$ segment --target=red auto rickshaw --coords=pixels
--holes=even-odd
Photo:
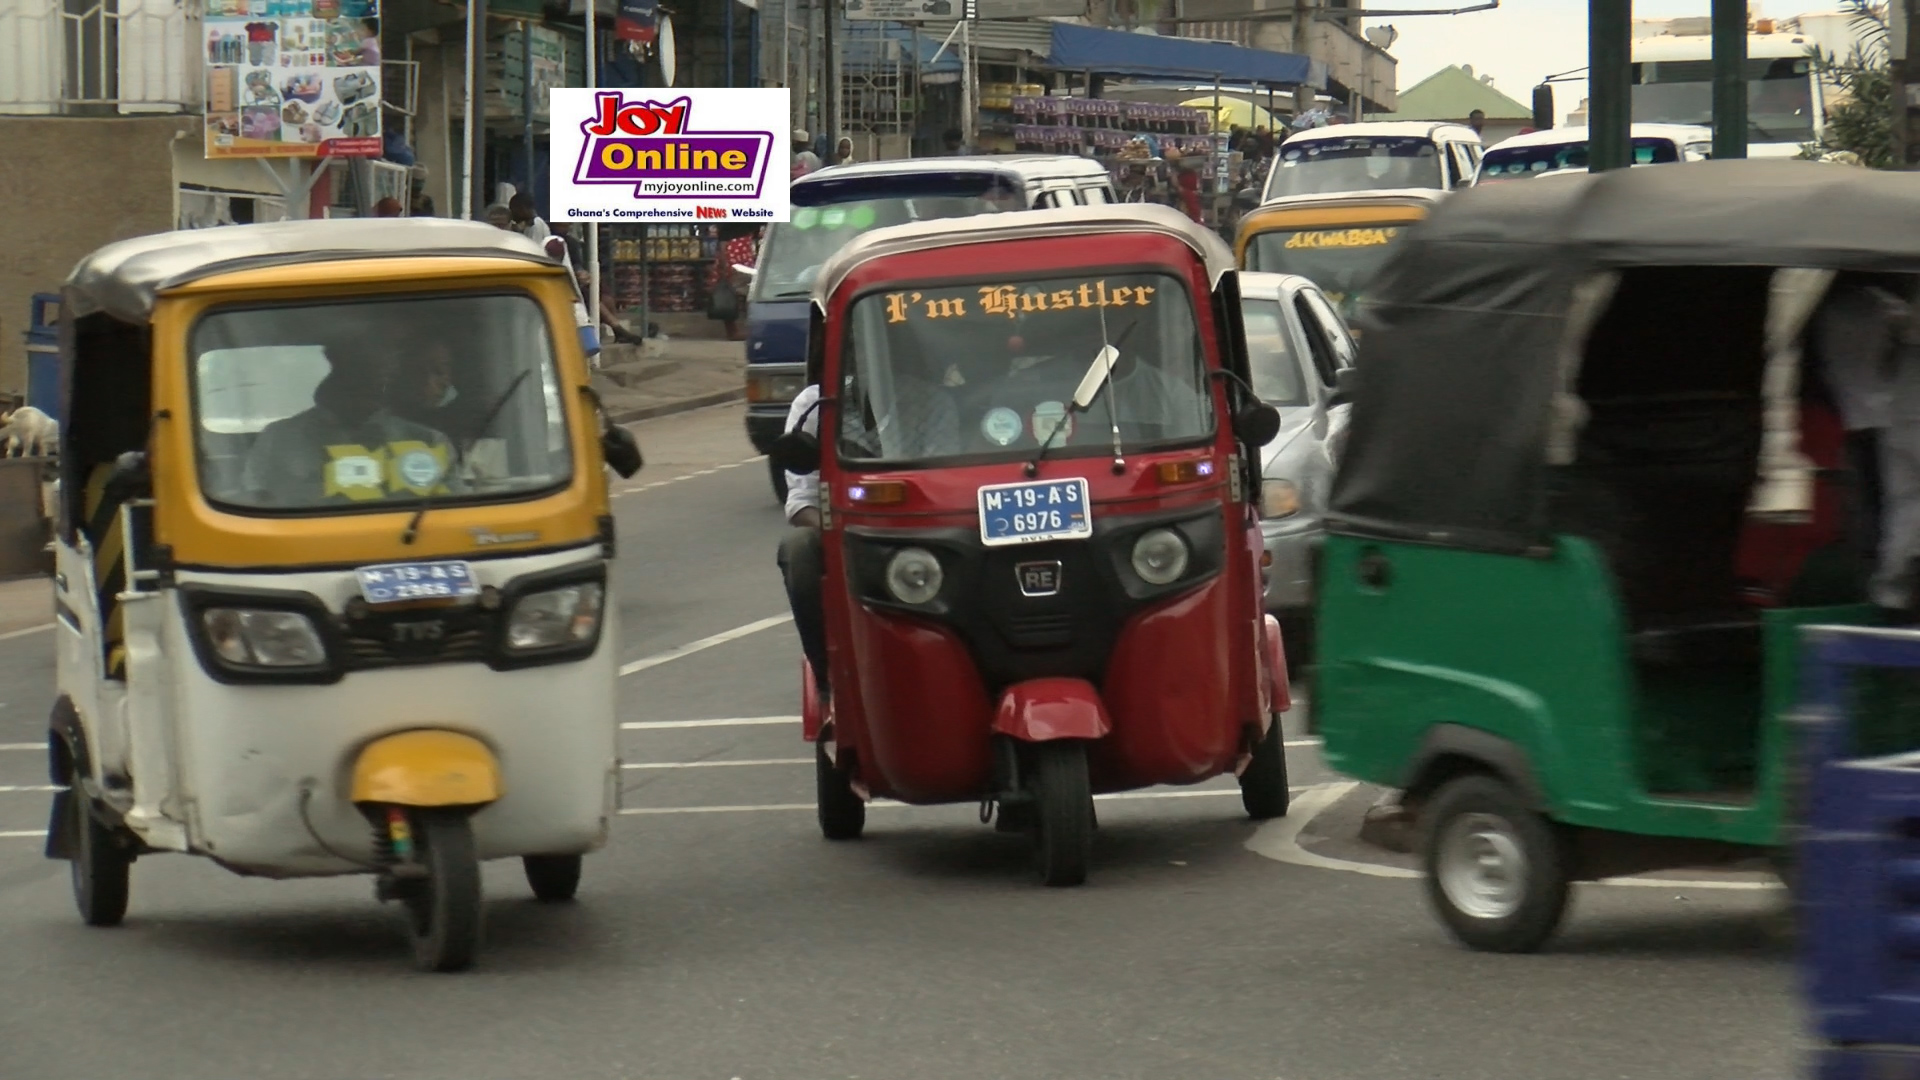
[[[790,471],[821,473],[830,704],[824,704],[804,663],[804,738],[817,744],[819,820],[828,839],[858,838],[871,797],[922,805],[973,802],[1004,831],[1032,833],[1041,877],[1049,885],[1079,885],[1088,872],[1095,793],[1200,782],[1233,770],[1251,817],[1280,817],[1289,801],[1279,714],[1290,706],[1278,625],[1264,614],[1257,449],[1276,434],[1278,415],[1252,395],[1232,255],[1216,235],[1160,205],[1103,205],[935,221],[877,230],[852,241],[820,269],[813,297],[808,381],[823,387],[818,437],[790,433],[773,452]]]

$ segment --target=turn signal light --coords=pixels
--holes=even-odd
[[[1214,464],[1210,459],[1201,458],[1158,463],[1157,474],[1161,483],[1168,484],[1189,483],[1212,477],[1215,470]]]
[[[851,501],[864,505],[895,505],[905,502],[907,494],[907,485],[900,481],[874,481],[849,487],[848,494]]]

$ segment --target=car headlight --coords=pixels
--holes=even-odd
[[[214,608],[203,613],[203,624],[215,652],[228,664],[251,667],[309,667],[326,662],[326,650],[313,623],[306,615],[296,612],[248,609]]]
[[[599,582],[589,582],[528,594],[517,601],[508,622],[506,640],[508,648],[517,651],[530,651],[584,643],[591,640],[597,632],[602,615],[604,588]]]
[[[886,584],[893,596],[902,603],[917,605],[927,603],[937,596],[943,581],[943,571],[937,559],[932,553],[920,548],[906,548],[895,554],[888,563],[886,573]]]
[[[750,375],[747,380],[746,395],[747,402],[755,404],[791,402],[804,387],[804,378],[794,375]]]
[[[1263,481],[1261,509],[1262,516],[1269,519],[1278,519],[1291,516],[1300,510],[1299,490],[1291,480],[1268,478]]]
[[[1184,573],[1189,563],[1189,549],[1183,537],[1174,530],[1163,528],[1148,531],[1136,541],[1130,558],[1134,571],[1150,585],[1163,586],[1178,580]]]

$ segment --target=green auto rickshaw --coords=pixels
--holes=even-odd
[[[1320,663],[1314,695],[1328,763],[1344,775],[1402,790],[1433,905],[1456,939],[1481,950],[1533,951],[1554,933],[1572,883],[1778,854],[1793,797],[1797,628],[1811,623],[1873,625],[1881,611],[1866,602],[1871,550],[1848,524],[1848,476],[1838,423],[1802,345],[1833,284],[1867,273],[1920,273],[1920,185],[1903,175],[1793,161],[1724,161],[1469,190],[1441,202],[1383,268],[1359,316],[1366,331],[1354,375],[1350,433],[1333,489],[1319,588]],[[1910,748],[1920,727],[1893,710],[1878,737]]]

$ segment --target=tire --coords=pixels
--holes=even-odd
[[[1239,778],[1243,806],[1249,817],[1255,820],[1267,820],[1286,816],[1290,801],[1288,766],[1284,746],[1285,738],[1279,716],[1275,715],[1265,737],[1255,749],[1251,761]]]
[[[1421,844],[1428,899],[1452,935],[1465,946],[1487,952],[1522,953],[1537,951],[1555,932],[1565,913],[1569,898],[1568,855],[1562,834],[1551,822],[1531,809],[1510,784],[1496,777],[1478,774],[1457,778],[1443,785],[1424,811]]]
[[[123,920],[129,903],[131,859],[115,833],[100,822],[92,812],[91,802],[77,786],[71,789],[68,801],[73,817],[73,857],[70,863],[72,889],[77,909],[87,925],[98,927],[117,927]]]
[[[418,815],[414,823],[415,842],[428,874],[407,902],[412,950],[417,967],[430,972],[457,972],[472,965],[479,944],[482,919],[480,870],[469,816],[460,813],[432,812]]]
[[[1036,744],[1033,759],[1035,861],[1042,881],[1048,887],[1072,887],[1085,883],[1091,858],[1093,810],[1085,745],[1079,741],[1063,740]]]
[[[828,754],[825,744],[816,742],[816,757],[817,818],[824,837],[832,842],[860,839],[864,829],[866,804],[853,790],[847,777],[834,763]]]
[[[532,855],[523,857],[523,867],[526,879],[536,899],[548,903],[568,902],[575,898],[582,875],[583,857],[579,855]]]
[[[788,484],[785,471],[769,457],[768,464],[771,484],[776,501],[784,507],[788,494]]]

